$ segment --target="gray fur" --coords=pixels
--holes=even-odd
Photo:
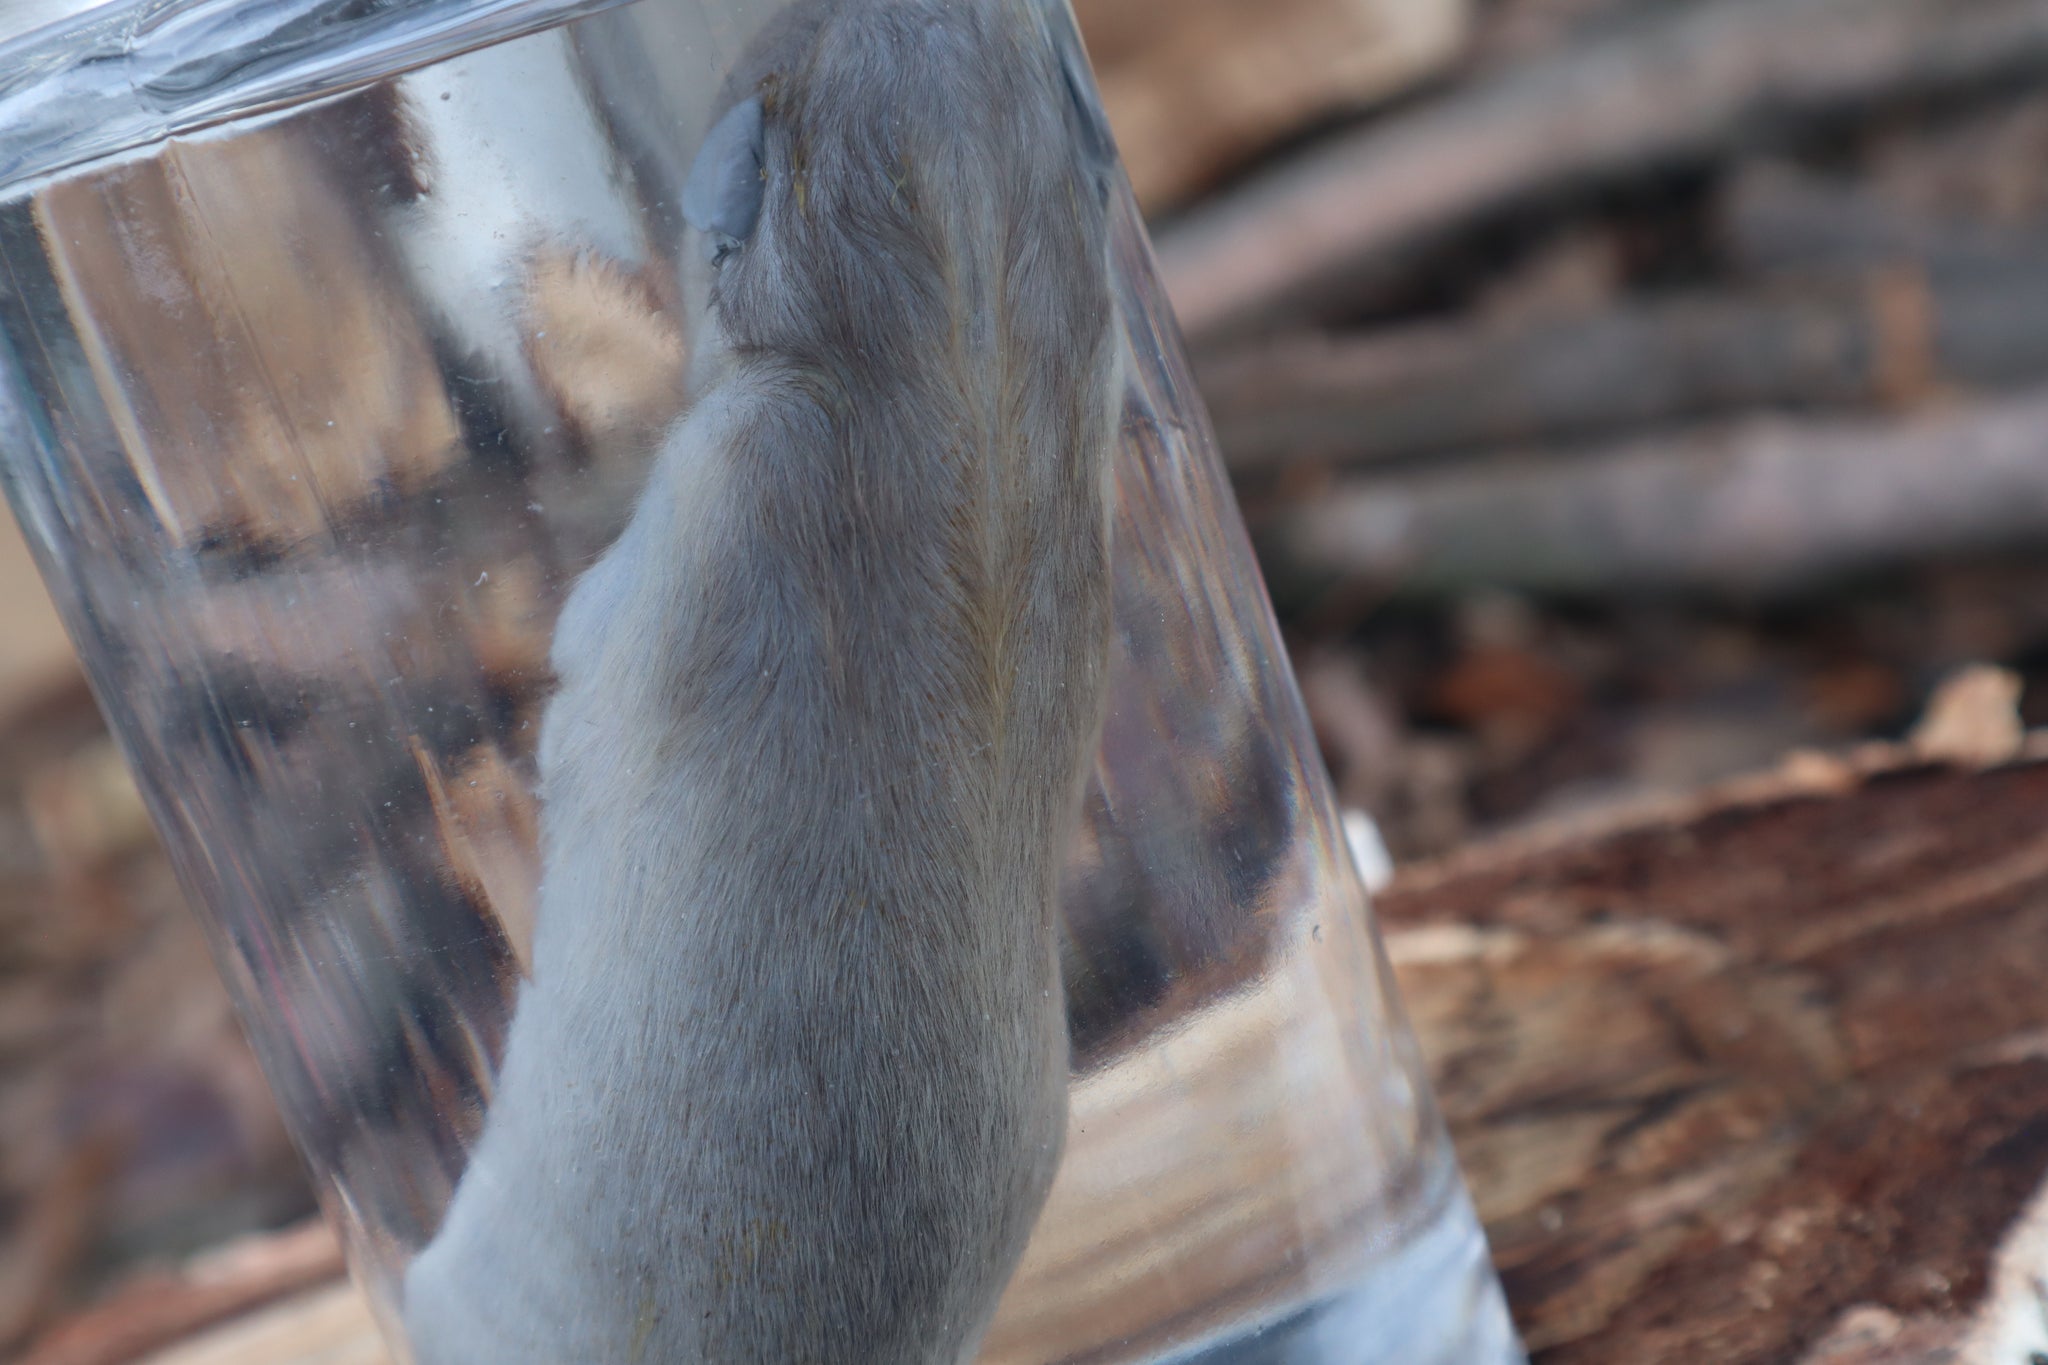
[[[1103,177],[1038,0],[847,0],[779,29],[738,95],[762,100],[760,217],[719,263],[712,291],[717,380],[665,442],[628,528],[571,593],[553,643],[560,690],[545,715],[541,747],[545,872],[530,977],[514,1014],[495,1102],[440,1232],[408,1273],[405,1318],[422,1365],[954,1365],[972,1355],[1044,1200],[1064,1137],[1067,1048],[1054,928],[1056,874],[1100,721],[1109,627],[1107,480],[1121,373],[1108,279]]]

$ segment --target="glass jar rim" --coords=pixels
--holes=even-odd
[[[39,0],[12,12],[0,5],[0,192],[68,167],[219,122],[374,81],[469,49],[630,2],[626,0],[416,0],[366,9],[354,0]]]

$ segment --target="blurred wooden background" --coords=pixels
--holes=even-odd
[[[2048,793],[2030,727],[2048,719],[2048,0],[1080,0],[1081,19],[1342,799],[1378,820],[1400,873],[1383,906],[1398,963],[1520,1315],[1543,1362],[2029,1361],[2000,1324],[2032,1312],[2026,1201],[2048,1165],[2048,1091],[2036,1091],[2047,1008],[2026,988],[2048,964],[2048,857],[2035,834]],[[239,1233],[294,1226],[312,1204],[190,920],[10,525],[0,537],[0,1346],[44,1365],[131,1360],[193,1326],[333,1276],[332,1243],[301,1231],[241,1259],[189,1259]],[[306,1311],[357,1316],[323,1287]]]

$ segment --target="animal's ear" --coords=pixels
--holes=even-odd
[[[714,264],[743,244],[753,232],[764,195],[763,160],[763,103],[757,96],[739,103],[725,113],[709,131],[686,178],[681,196],[685,221],[706,235],[706,248]]]

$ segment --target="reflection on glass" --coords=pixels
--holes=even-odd
[[[389,1327],[402,1328],[408,1268],[436,1236],[490,1119],[544,900],[538,739],[556,682],[548,659],[561,604],[627,525],[658,454],[724,372],[712,298],[719,269],[680,201],[706,133],[734,101],[727,83],[780,5],[652,0],[622,6],[428,3],[359,20],[306,0],[292,6],[186,6],[186,31],[132,34],[109,60],[106,19],[42,60],[47,79],[0,92],[75,115],[1,131],[0,455],[11,493],[243,1009],[273,1085]],[[1105,720],[1060,884],[1059,973],[1071,1056],[1064,1155],[976,1358],[993,1362],[1213,1360],[1467,1365],[1520,1358],[1385,970],[1261,589],[1168,320],[1131,199],[1117,181],[1105,211],[1110,284],[1123,329]],[[870,1084],[896,1094],[937,1063],[876,1056]],[[31,137],[99,108],[99,140]],[[247,18],[258,11],[305,19],[294,48]],[[227,60],[219,35],[249,44],[248,61]]]

